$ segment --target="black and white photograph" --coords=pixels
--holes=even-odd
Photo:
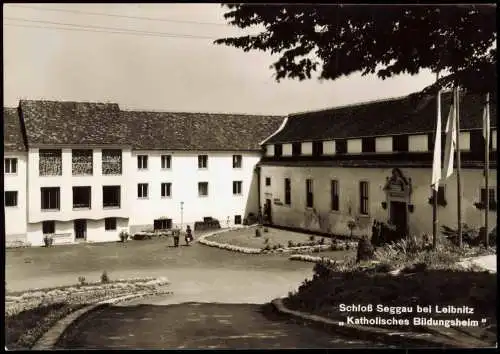
[[[131,3],[26,3],[3,3],[3,217],[0,224],[4,239],[5,281],[5,350],[236,349],[326,349],[497,348],[497,4],[457,4]]]

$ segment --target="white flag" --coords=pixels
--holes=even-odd
[[[453,174],[454,154],[456,147],[457,140],[456,121],[456,116],[454,106],[454,102],[452,102],[449,113],[445,130],[446,135],[445,150],[445,160],[443,169],[444,179],[446,179]]]
[[[437,95],[437,115],[436,132],[434,146],[434,151],[432,173],[432,179],[431,184],[434,190],[438,191],[439,187],[439,182],[441,178],[441,91],[439,91]]]
[[[484,136],[486,142],[489,143],[490,133],[490,121],[489,102],[489,94],[487,94],[486,99],[487,100],[485,106],[483,110],[483,138]]]

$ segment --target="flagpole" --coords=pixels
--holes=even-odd
[[[486,193],[485,191],[486,196],[485,207],[485,246],[488,247],[489,243],[488,236],[489,224],[488,226],[489,202],[489,159],[490,131],[486,125],[484,129],[485,147],[485,185]],[[489,92],[486,95],[486,121],[482,123],[485,125],[489,123]]]
[[[457,173],[457,209],[458,229],[459,247],[462,248],[462,209],[461,204],[462,200],[461,177],[461,164],[460,141],[460,122],[459,101],[460,97],[459,88],[458,84],[456,84],[454,92],[455,96],[454,105],[455,103],[456,125],[457,139],[456,139]]]
[[[433,204],[433,237],[432,241],[433,241],[432,245],[433,249],[436,249],[437,245],[438,225],[439,221],[438,220],[438,216],[437,209],[438,211],[437,197],[439,185],[439,181],[437,181],[437,186],[432,186]],[[437,105],[436,109],[437,109],[437,117],[439,117],[441,113],[440,96],[440,88],[437,94],[437,102],[436,100]],[[437,126],[437,125],[442,123],[436,119],[436,125],[435,132],[440,131]],[[436,74],[436,83],[439,79],[439,71]],[[435,137],[435,142],[438,141]],[[437,148],[434,146],[434,150]],[[434,160],[433,162],[433,168],[434,166]]]

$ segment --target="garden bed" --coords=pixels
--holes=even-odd
[[[207,237],[202,243],[211,246],[247,253],[278,253],[307,253],[336,250],[345,250],[356,246],[358,242],[352,241],[348,242],[344,241],[331,240],[327,238],[310,235],[278,229],[268,228],[249,227],[249,228],[234,230]],[[260,229],[260,236],[256,237],[256,230]]]
[[[164,278],[148,278],[142,279],[120,280],[101,284],[96,283],[90,284],[82,284],[46,289],[36,289],[24,292],[6,293],[5,323],[6,333],[6,346],[11,350],[30,349],[42,335],[58,321],[70,313],[90,304],[130,294],[146,292],[153,294],[165,293],[164,287],[170,283]]]
[[[283,300],[286,307],[340,321],[346,321],[348,316],[355,318],[364,317],[378,321],[377,326],[406,331],[428,331],[427,326],[414,327],[413,318],[420,317],[449,320],[458,318],[464,320],[468,318],[479,321],[479,327],[469,329],[464,327],[465,331],[484,331],[486,340],[496,339],[496,297],[497,293],[496,274],[482,271],[476,267],[464,269],[456,263],[466,254],[481,254],[488,250],[458,249],[449,245],[444,245],[435,251],[419,251],[411,253],[402,243],[378,249],[374,261],[356,263],[354,257],[348,256],[341,262],[334,263],[325,261],[317,263],[315,267],[315,274],[312,280],[305,280],[296,293],[291,293]],[[437,313],[436,306],[444,307],[449,305],[459,308],[466,306],[474,308],[474,314],[451,314]],[[355,312],[342,312],[341,304],[371,306],[373,311]],[[391,319],[394,318],[409,321],[400,325],[384,325],[380,319]],[[431,306],[432,312],[428,314],[416,313],[416,305],[423,306]],[[393,312],[377,312],[377,305],[392,307]],[[397,313],[396,307],[412,309],[411,313]],[[401,272],[390,272],[398,268],[402,268]],[[480,321],[486,318],[486,326]]]

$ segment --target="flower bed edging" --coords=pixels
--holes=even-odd
[[[330,263],[332,264],[339,263],[342,261],[335,260],[325,257],[314,256],[298,254],[294,254],[289,257],[290,260],[312,262],[316,263],[321,261]]]

